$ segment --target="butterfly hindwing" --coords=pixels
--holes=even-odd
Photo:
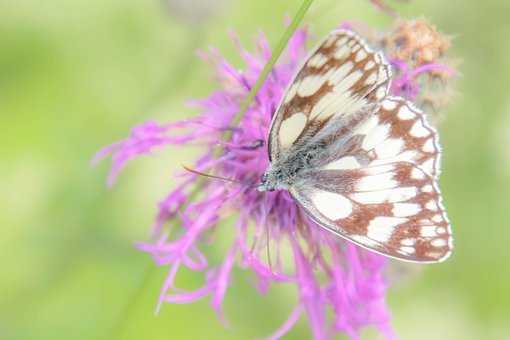
[[[362,246],[391,257],[418,262],[437,262],[446,259],[450,253],[452,247],[450,226],[441,201],[441,197],[435,179],[412,163],[406,162],[397,162],[380,165],[343,170],[312,170],[306,180],[291,188],[290,192],[310,216],[320,225]]]
[[[269,136],[269,152],[271,161],[277,159],[282,153],[290,152],[292,148],[306,143],[307,139],[312,138],[332,120],[342,119],[347,120],[349,116],[362,112],[365,108],[377,103],[387,95],[391,73],[390,67],[382,54],[371,51],[355,33],[347,30],[336,30],[331,33],[310,55],[291,83],[284,95],[282,102],[273,118]]]
[[[411,103],[400,97],[386,97],[378,111],[370,117],[370,121],[365,123],[366,132],[361,147],[369,153],[371,165],[383,164],[400,161],[413,163],[426,173],[437,180],[439,172],[440,155],[441,151],[436,130],[428,124],[425,115]]]
[[[439,261],[447,257],[452,248],[450,226],[443,208],[437,182],[440,152],[437,133],[427,122],[424,114],[403,98],[387,97],[382,102],[377,111],[350,128],[349,138],[343,143],[349,146],[348,150],[324,161],[320,168],[310,169],[305,178],[290,191],[312,218],[329,229],[363,246],[377,251],[386,255],[412,261],[427,262]]]
[[[349,146],[347,151],[331,155],[330,159],[325,159],[322,164],[325,169],[345,169],[349,164],[370,166],[398,162],[409,162],[416,165],[426,173],[434,178],[439,176],[440,150],[437,131],[427,123],[425,115],[411,103],[400,97],[387,97],[382,102],[378,109],[363,120],[348,127],[343,144]]]

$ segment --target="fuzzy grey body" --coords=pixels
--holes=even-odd
[[[367,107],[352,115],[348,118],[342,117],[328,121],[327,124],[321,126],[312,124],[308,128],[309,138],[303,138],[304,143],[295,144],[287,150],[283,151],[277,159],[272,162],[262,177],[261,182],[258,187],[258,191],[288,190],[292,186],[311,179],[309,175],[315,173],[323,166],[347,153],[354,139],[353,130],[368,119],[377,109],[377,105],[367,105]],[[364,154],[358,154],[359,160],[362,164],[367,163]]]
[[[260,191],[271,191],[283,189],[287,190],[293,185],[306,177],[306,174],[311,170],[317,168],[319,165],[319,160],[323,158],[327,150],[324,144],[319,142],[318,142],[301,147],[298,147],[292,152],[283,156],[281,159],[270,165],[262,177],[261,182],[257,189]]]

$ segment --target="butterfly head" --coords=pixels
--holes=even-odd
[[[269,177],[268,176],[267,172],[261,176],[261,180],[258,186],[257,185],[257,190],[260,192],[270,191],[274,191],[275,189],[274,185],[271,185],[268,180]]]
[[[286,179],[288,178],[282,170],[281,168],[277,167],[269,167],[266,171],[261,177],[261,183],[257,186],[257,190],[261,192],[268,191],[272,191],[284,189],[289,189],[289,184]]]

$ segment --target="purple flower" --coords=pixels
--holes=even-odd
[[[128,161],[169,145],[203,145],[204,153],[193,166],[195,170],[230,179],[234,182],[200,178],[196,173],[184,171],[177,176],[178,185],[159,203],[159,212],[154,225],[154,241],[138,244],[139,249],[150,254],[158,266],[169,266],[169,273],[162,288],[158,308],[164,303],[188,303],[207,297],[222,320],[222,303],[232,282],[232,271],[236,268],[251,270],[256,278],[256,287],[261,294],[265,294],[272,284],[294,285],[299,293],[295,306],[287,319],[270,338],[275,339],[284,335],[300,318],[307,317],[314,339],[328,339],[338,332],[346,333],[351,339],[359,339],[360,330],[367,326],[374,326],[389,339],[394,338],[385,301],[387,284],[384,278],[385,258],[344,241],[319,227],[304,214],[286,191],[260,193],[254,188],[268,164],[267,147],[267,133],[271,117],[296,69],[307,53],[308,34],[305,28],[294,33],[280,62],[275,66],[251,105],[237,126],[232,126],[233,119],[271,54],[267,39],[261,35],[257,40],[257,54],[251,54],[239,45],[240,53],[245,63],[244,71],[239,71],[213,50],[202,56],[214,62],[219,88],[206,98],[191,102],[201,113],[197,117],[174,123],[160,124],[150,121],[135,127],[128,138],[106,147],[98,153],[96,160],[111,155],[113,164],[108,181],[110,186]],[[393,92],[416,96],[419,90],[413,82],[422,72],[437,71],[439,66],[430,65],[411,70],[405,67],[405,61],[394,63],[400,71]],[[221,263],[211,263],[202,252],[203,248],[212,245],[215,229],[230,228],[234,238]],[[192,292],[175,286],[175,278],[183,267],[203,274],[203,286]],[[221,222],[231,214],[237,217],[234,226]],[[231,139],[226,142],[222,139],[226,131],[231,132]],[[406,86],[412,86],[409,93],[404,93]]]
[[[419,76],[425,74],[436,73],[443,74],[447,77],[451,77],[455,75],[455,71],[446,65],[438,63],[430,63],[416,67],[412,70],[406,62],[398,59],[393,59],[391,63],[393,67],[397,72],[397,75],[393,81],[391,90],[394,94],[402,96],[409,99],[416,99],[422,89],[422,87],[418,81]]]

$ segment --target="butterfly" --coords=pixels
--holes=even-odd
[[[268,139],[269,165],[258,186],[258,191],[287,190],[309,217],[322,227],[364,248],[392,258],[415,262],[430,263],[444,261],[452,251],[451,227],[444,208],[438,184],[441,151],[436,130],[428,124],[424,113],[404,98],[389,95],[392,74],[390,65],[381,52],[375,52],[354,32],[342,29],[331,32],[308,57],[293,79],[272,119]]]

